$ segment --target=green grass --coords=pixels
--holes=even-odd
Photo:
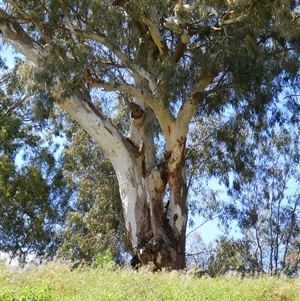
[[[152,273],[146,270],[141,270],[137,272],[125,269],[120,270],[98,269],[79,269],[71,271],[68,265],[64,263],[51,262],[42,267],[34,266],[24,269],[10,269],[0,262],[0,301],[65,301],[69,300],[88,301],[141,300],[146,301],[151,300],[155,301],[164,300],[188,300],[211,301],[216,300],[225,301],[229,300],[236,301],[271,301],[284,300],[300,301],[300,280],[264,277],[258,279],[226,277],[214,279],[206,278],[198,278],[178,272],[172,272]]]

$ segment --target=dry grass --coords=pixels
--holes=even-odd
[[[199,278],[179,272],[165,272],[153,274],[145,269],[135,272],[128,269],[115,270],[105,269],[79,269],[71,271],[67,263],[50,262],[44,266],[31,266],[25,269],[11,269],[0,263],[0,292],[12,292],[9,296],[16,299],[8,299],[8,294],[0,296],[0,301],[65,301],[69,300],[76,301],[118,300],[122,301],[129,300],[154,300],[188,300],[211,301],[216,300],[225,301],[229,300],[236,301],[260,301],[281,301],[285,300],[300,301],[300,279],[281,279],[266,277],[255,279],[246,278],[242,279],[232,277],[211,279]],[[34,295],[30,292],[39,292]],[[35,296],[30,299],[31,295]]]

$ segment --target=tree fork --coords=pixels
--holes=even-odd
[[[136,204],[137,208],[140,208],[136,213],[135,221],[143,220],[143,223],[136,223],[137,244],[133,249],[133,257],[131,261],[132,266],[145,265],[152,263],[156,269],[168,268],[169,269],[183,269],[185,266],[185,232],[187,216],[186,203],[186,199],[187,195],[186,191],[184,167],[184,159],[185,139],[178,139],[173,149],[166,152],[163,161],[150,169],[144,169],[149,157],[143,152],[153,143],[153,139],[145,134],[147,127],[148,107],[137,99],[136,102],[131,102],[129,106],[131,110],[131,123],[130,138],[133,144],[143,143],[143,148],[140,147],[140,155],[136,160],[135,166],[137,174],[136,180],[134,184],[138,186],[139,194],[139,199]],[[170,191],[170,214],[164,213],[163,200],[164,192],[168,183],[171,188]],[[150,118],[152,127],[153,121],[151,114]]]

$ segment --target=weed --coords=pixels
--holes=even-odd
[[[125,268],[106,269],[105,264],[111,262],[102,257],[99,263],[99,268],[71,269],[71,265],[63,262],[50,262],[43,266],[34,266],[24,269],[16,269],[12,270],[4,266],[1,274],[5,276],[0,278],[0,301],[101,301],[130,301],[134,300],[161,301],[175,300],[223,301],[300,301],[300,280],[287,278],[259,277],[257,279],[232,277],[208,278],[200,278],[181,272],[159,272],[155,273],[142,268],[138,272]]]
[[[30,287],[25,287],[20,291],[9,289],[11,290],[0,290],[0,301],[52,301],[51,293],[51,289],[47,286],[43,286],[34,289]]]

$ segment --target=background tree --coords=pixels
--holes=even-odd
[[[251,253],[250,244],[245,241],[240,240],[236,240],[232,238],[228,238],[223,236],[217,242],[215,250],[210,256],[206,262],[207,266],[207,273],[212,277],[221,276],[231,272],[232,273],[238,273],[243,276],[250,273],[252,275],[258,271],[259,266],[255,257]]]
[[[70,183],[76,187],[76,195],[74,198],[75,202],[72,206],[72,210],[68,215],[66,223],[66,227],[63,232],[63,243],[59,250],[58,255],[66,259],[70,259],[77,264],[80,263],[92,264],[98,256],[108,250],[113,256],[115,260],[120,260],[126,251],[130,250],[126,240],[124,219],[123,219],[121,202],[119,193],[117,179],[111,163],[105,157],[103,152],[91,138],[79,127],[75,123],[71,123],[65,135],[67,140],[64,150],[64,173],[65,177]]]
[[[221,188],[213,187],[211,180],[215,183],[217,183],[217,179],[213,177],[208,168],[210,164],[211,156],[206,147],[215,141],[217,129],[221,128],[224,126],[219,118],[210,118],[198,117],[193,119],[193,121],[190,126],[189,136],[187,141],[186,158],[187,187],[189,194],[188,200],[189,218],[189,227],[193,229],[185,235],[188,238],[195,231],[207,223],[220,217],[223,213],[224,202],[220,196],[225,191],[222,191],[221,186],[216,184]]]
[[[71,191],[63,177],[60,163],[55,157],[55,144],[42,139],[38,130],[39,124],[32,114],[28,113],[25,96],[19,93],[14,70],[10,74],[3,68],[3,74],[0,95],[0,210],[0,251],[8,253],[11,260],[17,258],[23,264],[30,255],[34,257],[46,255],[52,259],[62,238],[58,235],[58,229],[63,226],[68,208]]]
[[[221,162],[225,162],[228,156],[234,156],[236,171],[249,171],[243,161],[247,159],[243,150],[237,150],[227,130],[237,133],[240,124],[244,123],[261,131],[260,121],[268,111],[269,105],[287,85],[297,87],[299,64],[299,23],[298,1],[267,1],[243,0],[230,2],[226,1],[196,1],[191,4],[184,4],[180,1],[101,1],[40,1],[2,0],[0,15],[0,26],[4,40],[24,55],[35,66],[37,89],[42,93],[43,89],[100,145],[115,168],[128,236],[131,241],[135,262],[145,264],[152,260],[157,267],[183,268],[185,264],[185,235],[188,210],[185,165],[186,142],[191,119],[197,114],[213,118],[216,114],[226,118],[228,112],[235,116],[225,130],[218,130],[217,140],[226,143],[229,151]],[[111,91],[123,98],[128,107],[130,127],[126,137],[110,119],[116,111],[108,109],[104,101],[100,108],[93,104],[99,90]],[[164,156],[160,157],[155,146],[157,141],[154,136],[155,127],[159,127],[161,140],[164,144]],[[212,159],[220,154],[213,144],[206,148]],[[209,167],[215,175],[226,170],[228,163],[220,170],[218,163]],[[167,216],[164,209],[166,194],[169,200]]]
[[[104,157],[103,153],[91,138],[81,129],[62,115],[58,120],[52,120],[48,110],[44,107],[42,102],[36,102],[31,110],[27,110],[30,102],[25,101],[29,98],[24,87],[24,82],[30,81],[30,69],[25,61],[18,59],[14,69],[8,71],[3,63],[1,110],[1,140],[2,150],[1,159],[3,163],[1,170],[2,182],[1,189],[2,193],[1,202],[1,250],[9,254],[11,260],[18,257],[22,264],[26,261],[29,254],[32,259],[47,254],[48,259],[58,255],[76,262],[91,264],[99,254],[107,250],[119,261],[124,253],[124,225],[116,177],[111,165]],[[52,143],[53,134],[64,136],[56,143]],[[61,131],[62,122],[67,130]],[[98,216],[102,216],[102,223],[98,221]]]
[[[259,266],[258,270],[274,274],[284,271],[288,273],[287,260],[287,254],[299,237],[299,193],[298,189],[299,183],[299,146],[298,113],[294,106],[296,100],[292,98],[284,98],[278,107],[274,108],[273,112],[261,122],[269,125],[259,135],[248,128],[241,129],[240,133],[244,133],[244,137],[236,141],[239,150],[243,150],[246,155],[249,168],[243,168],[242,173],[231,172],[228,177],[229,195],[232,203],[225,208],[227,214],[223,213],[224,221],[228,225],[232,220],[236,220],[244,241],[250,245],[251,254],[256,260]],[[233,165],[236,161],[226,162]]]
[[[215,241],[205,244],[201,238],[197,233],[193,233],[193,239],[189,240],[187,257],[188,269],[192,271],[199,276],[203,276],[206,275],[212,277],[224,276],[226,274],[239,276],[252,275],[257,275],[260,271],[259,263],[253,254],[251,242],[246,240],[245,238],[238,239],[233,237],[223,235],[217,238]]]

